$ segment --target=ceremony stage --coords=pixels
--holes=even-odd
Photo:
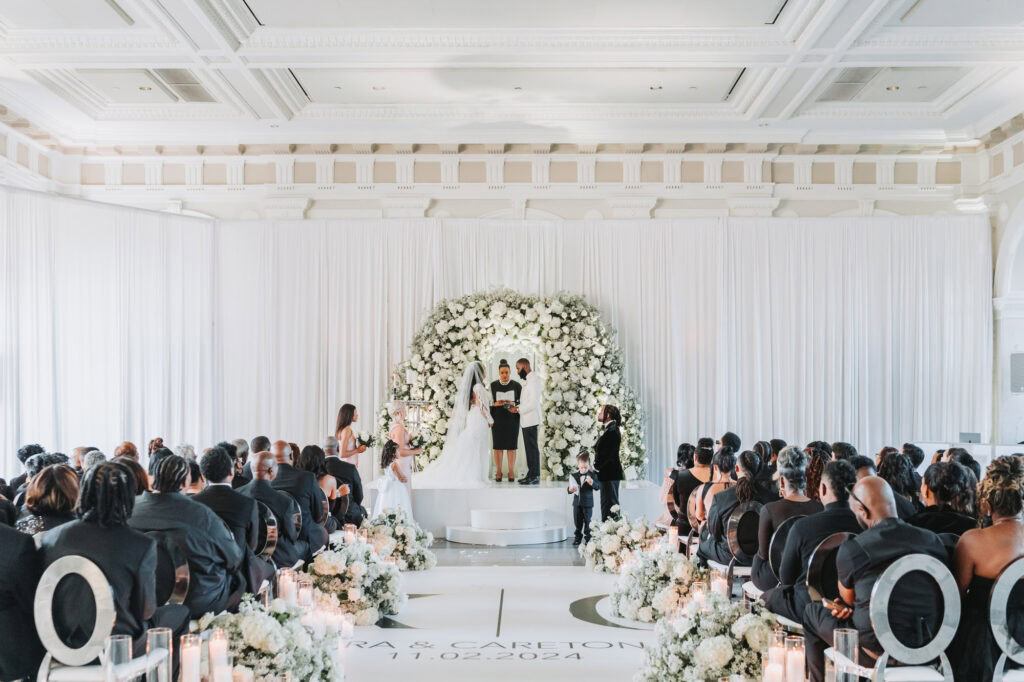
[[[417,488],[413,477],[413,512],[417,523],[437,537],[456,542],[501,546],[557,542],[573,535],[572,497],[566,492],[567,482],[543,481],[538,485],[522,486],[517,483],[487,483],[475,488]],[[658,500],[660,488],[649,481],[623,481],[620,486],[620,505],[631,520],[644,516],[652,523],[661,513],[662,507]],[[371,510],[377,493],[374,482],[366,486],[365,508]],[[600,494],[595,490],[592,525],[600,521]]]

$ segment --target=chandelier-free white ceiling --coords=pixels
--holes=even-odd
[[[820,144],[907,143],[946,145],[971,141],[1024,110],[1024,0],[483,0],[0,0],[0,101],[66,145],[419,142],[549,142],[752,141]]]

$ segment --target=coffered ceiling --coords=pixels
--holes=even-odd
[[[965,144],[1024,111],[1024,1],[1011,0],[539,0],[73,0],[0,0],[0,103],[31,121],[33,134],[48,144],[72,147],[139,145],[590,142],[767,142],[815,144]]]

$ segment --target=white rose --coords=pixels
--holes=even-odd
[[[733,657],[733,649],[729,636],[721,635],[706,639],[694,652],[694,661],[700,666],[706,669],[723,669]]]

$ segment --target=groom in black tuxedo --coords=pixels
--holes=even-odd
[[[619,454],[621,442],[619,426],[621,417],[618,408],[612,405],[604,405],[598,415],[598,420],[604,425],[604,429],[594,445],[595,455],[594,465],[600,484],[601,520],[605,522],[611,514],[611,508],[619,504],[619,483],[625,478]]]

